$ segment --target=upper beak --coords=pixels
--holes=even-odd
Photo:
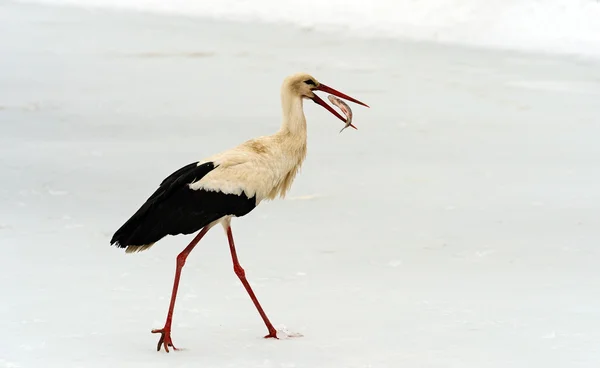
[[[369,107],[368,105],[343,93],[336,90],[324,84],[320,83],[319,86],[314,89],[328,93],[347,100],[364,106]],[[313,101],[318,104],[322,106],[334,115],[344,122],[346,122],[346,118],[342,117],[339,113],[314,93]],[[350,124],[354,129],[358,129],[354,125]]]

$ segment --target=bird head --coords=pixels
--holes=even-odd
[[[302,98],[307,98],[312,100],[323,107],[344,122],[346,122],[346,118],[343,117],[335,110],[315,93],[315,91],[321,91],[361,105],[369,108],[369,106],[358,100],[319,82],[317,79],[310,75],[305,73],[297,73],[286,78],[283,84],[283,88]]]

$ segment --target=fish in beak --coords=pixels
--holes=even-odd
[[[317,91],[322,91],[338,97],[361,105],[366,107],[370,107],[362,102],[356,99],[334,89],[321,83],[312,90]],[[322,106],[345,123],[348,123],[347,119],[343,117],[335,110],[323,100],[318,96],[314,93],[313,101],[318,104]],[[350,123],[349,125],[355,129],[358,129],[353,125]]]

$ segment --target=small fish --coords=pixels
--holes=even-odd
[[[346,116],[346,123],[344,127],[340,130],[340,133],[345,129],[350,126],[351,126],[355,127],[352,125],[352,111],[348,105],[345,102],[338,98],[332,95],[328,96],[329,101],[340,109]]]

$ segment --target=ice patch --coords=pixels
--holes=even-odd
[[[544,339],[552,339],[556,338],[556,333],[557,332],[553,331],[552,332],[541,337]]]
[[[300,333],[294,332],[289,331],[286,326],[282,325],[278,325],[280,326],[273,326],[276,328],[277,334],[277,338],[280,339],[286,339],[302,337],[304,336]]]
[[[392,260],[387,264],[391,267],[395,267],[394,268],[401,266],[399,265],[402,265],[402,261],[400,260]]]

